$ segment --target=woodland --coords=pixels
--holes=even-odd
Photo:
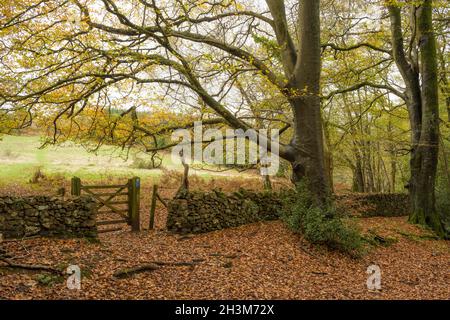
[[[128,182],[128,225],[117,229],[98,228],[98,238],[74,238],[25,235],[0,242],[0,299],[449,299],[450,287],[450,2],[441,0],[0,0],[0,172],[0,218],[10,214],[9,197],[77,197],[90,186]],[[264,162],[210,164],[201,161],[172,163],[170,151],[180,142],[173,139],[174,132],[183,128],[194,135],[199,121],[205,129],[279,132],[263,143],[278,148],[279,168],[274,176],[261,175]],[[82,290],[67,290],[65,268],[73,264],[81,266]],[[382,270],[381,286],[374,289],[366,282],[371,264]],[[250,134],[244,146],[257,145],[263,142]],[[111,208],[113,204],[90,193],[101,206]],[[205,139],[198,143],[203,150],[218,139]],[[99,160],[107,149],[111,158]],[[231,151],[234,160],[239,151]]]

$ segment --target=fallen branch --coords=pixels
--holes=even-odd
[[[167,262],[155,261],[141,265],[133,267],[122,269],[117,271],[112,275],[116,278],[125,278],[138,273],[149,271],[154,271],[159,269],[165,266],[188,266],[192,267],[199,264],[199,263],[204,261],[204,259],[195,259],[191,262]]]
[[[153,263],[160,266],[194,266],[200,263],[201,262],[206,261],[203,259],[195,259],[191,262],[164,262],[154,261]]]
[[[52,267],[51,266],[41,265],[21,264],[15,263],[8,259],[4,257],[0,257],[0,261],[2,261],[6,263],[8,265],[4,266],[0,266],[0,268],[15,268],[27,270],[30,270],[45,271],[58,274],[62,274],[62,271]]]
[[[98,230],[97,233],[105,233],[119,231],[123,229],[122,227],[112,227],[114,228],[104,229]]]
[[[17,242],[27,240],[39,238],[43,237],[39,235],[35,235],[33,236],[26,236],[21,238],[13,239],[4,239],[0,241],[1,242],[6,243],[13,242]]]
[[[167,208],[168,206],[167,202],[161,197],[159,193],[156,193],[156,196],[157,198],[164,206],[165,207]]]
[[[209,256],[216,257],[221,257],[229,259],[235,259],[239,257],[238,255],[234,254],[229,254],[231,255],[226,254],[216,253],[213,253],[209,254]]]
[[[396,238],[382,236],[376,233],[376,231],[372,229],[369,229],[367,235],[362,235],[362,239],[368,243],[375,246],[384,246],[386,247],[393,244],[393,243],[398,242]]]
[[[177,238],[177,241],[180,241],[194,238],[196,236],[193,234],[185,234],[187,235],[183,235]]]
[[[155,264],[144,264],[144,265],[128,268],[116,271],[113,275],[116,278],[125,278],[132,275],[133,274],[139,273],[147,271],[152,271],[160,269],[160,266],[159,266]]]

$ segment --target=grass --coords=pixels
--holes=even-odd
[[[161,174],[158,170],[147,170],[130,168],[131,159],[126,161],[120,158],[120,152],[115,148],[109,146],[101,148],[97,154],[87,152],[83,147],[70,144],[63,145],[58,147],[52,146],[42,149],[39,148],[41,144],[40,138],[36,136],[4,136],[0,143],[0,185],[11,182],[18,183],[27,183],[37,167],[41,167],[44,173],[49,176],[56,175],[63,176],[67,178],[74,176],[90,180],[99,180],[107,178],[113,175],[115,178],[136,176],[145,177],[150,177]],[[165,164],[170,165],[170,157],[166,157]]]
[[[0,142],[0,185],[7,185],[11,183],[27,184],[38,167],[48,177],[56,176],[68,179],[76,175],[84,180],[92,181],[126,179],[135,176],[157,180],[164,172],[159,169],[150,169],[135,168],[133,154],[130,154],[126,160],[120,149],[110,146],[102,146],[96,154],[87,152],[83,147],[70,143],[59,146],[49,146],[40,150],[42,142],[39,136],[3,136]],[[162,167],[168,170],[183,171],[183,166],[173,163],[169,153],[163,159]],[[207,180],[213,179],[218,174],[191,170],[191,172]],[[148,160],[149,156],[141,153],[137,157]],[[220,176],[236,174],[231,171]]]

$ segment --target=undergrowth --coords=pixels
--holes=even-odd
[[[295,232],[302,234],[311,244],[323,245],[331,249],[343,252],[353,257],[359,257],[364,253],[363,240],[357,228],[346,219],[338,216],[332,203],[321,208],[313,203],[311,194],[307,189],[305,184],[300,184],[295,192],[283,197],[283,210],[281,216],[286,225]]]

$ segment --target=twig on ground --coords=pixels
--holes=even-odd
[[[11,260],[4,257],[0,257],[0,261],[2,261],[6,263],[8,265],[4,266],[0,266],[0,268],[15,268],[27,270],[31,270],[44,271],[50,272],[58,274],[62,274],[62,271],[57,269],[50,266],[35,264],[21,264],[12,262]]]
[[[6,243],[11,242],[18,242],[26,240],[28,240],[32,239],[41,238],[41,236],[39,235],[34,235],[36,236],[21,237],[23,238],[13,239],[4,239],[0,242]]]
[[[186,266],[193,267],[206,260],[203,259],[195,259],[190,262],[169,262],[155,261],[137,266],[123,269],[117,271],[112,275],[117,278],[125,278],[137,273],[159,270],[161,268],[165,266]]]
[[[303,243],[302,241],[299,245],[299,247],[301,250],[315,259],[327,265],[334,267],[336,267],[335,265],[327,261],[326,261],[318,256],[309,251],[304,247]]]

